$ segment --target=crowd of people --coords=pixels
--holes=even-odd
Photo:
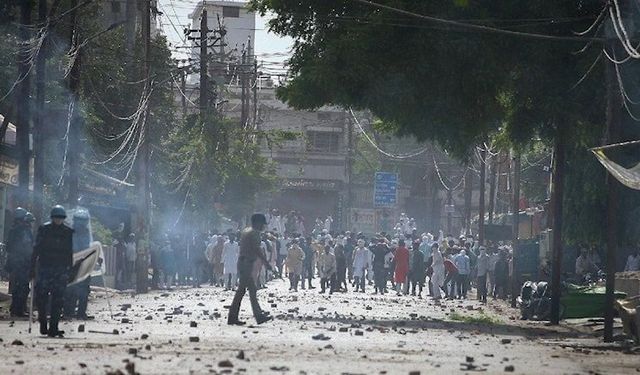
[[[346,292],[350,289],[361,294],[370,290],[375,294],[394,293],[398,296],[411,295],[421,298],[427,294],[435,299],[446,298],[467,298],[472,285],[479,289],[477,298],[486,302],[488,296],[505,299],[509,293],[512,253],[510,246],[502,243],[480,246],[472,235],[456,237],[442,234],[417,233],[414,220],[402,214],[392,233],[381,232],[371,236],[356,232],[331,230],[331,217],[319,222],[310,233],[297,232],[300,227],[286,225],[277,211],[273,210],[265,218],[267,223],[260,239],[260,250],[267,263],[257,262],[253,271],[256,288],[262,288],[273,278],[287,278],[291,292],[318,288],[320,293]],[[239,282],[238,267],[240,231],[227,230],[223,233],[201,234],[194,236],[189,246],[189,259],[180,261],[169,236],[152,254],[153,286],[161,289],[179,285],[191,285],[197,287],[204,283],[231,290],[236,288]],[[298,220],[299,216],[293,213],[285,216]],[[190,264],[181,272],[180,264]]]

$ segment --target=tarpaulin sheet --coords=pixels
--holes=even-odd
[[[572,284],[566,284],[566,291],[561,298],[561,303],[564,307],[563,318],[580,318],[603,317],[605,309],[605,294],[606,288],[602,286],[580,286]],[[626,294],[621,292],[614,292],[614,299],[621,299],[626,297]]]
[[[594,149],[592,151],[603,166],[620,182],[631,189],[640,190],[640,163],[629,169],[623,167],[609,159],[604,153],[603,149]]]

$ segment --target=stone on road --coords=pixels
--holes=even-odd
[[[27,333],[28,321],[0,320],[3,359],[0,363],[0,374],[73,373],[151,373],[174,374],[236,372],[243,373],[340,374],[401,374],[475,372],[496,373],[565,374],[588,373],[638,373],[640,366],[638,355],[607,349],[595,334],[562,327],[546,327],[543,322],[525,322],[509,319],[518,313],[501,302],[491,301],[480,310],[480,304],[473,300],[433,302],[430,298],[388,295],[383,296],[352,292],[323,295],[313,291],[288,292],[288,282],[275,280],[258,293],[262,306],[276,305],[270,311],[275,320],[258,326],[252,316],[248,298],[244,301],[240,318],[247,322],[247,326],[227,326],[225,306],[233,299],[233,292],[211,287],[197,289],[177,288],[171,291],[152,291],[144,295],[116,294],[111,298],[112,306],[119,306],[112,319],[104,294],[94,292],[89,309],[95,320],[83,322],[63,322],[61,329],[67,332],[65,339],[49,338]]]

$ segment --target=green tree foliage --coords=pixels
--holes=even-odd
[[[502,126],[514,142],[526,143],[536,132],[543,136],[552,136],[558,123],[571,128],[601,108],[594,101],[590,84],[599,76],[595,74],[575,89],[571,89],[599,51],[583,53],[576,57],[570,53],[583,47],[580,42],[543,40],[491,33],[432,23],[352,1],[340,0],[320,1],[253,0],[252,4],[260,13],[273,12],[277,15],[269,24],[271,30],[295,38],[293,56],[290,61],[292,79],[278,92],[281,98],[296,108],[315,108],[327,104],[369,109],[398,134],[413,134],[422,140],[433,139],[458,156],[467,156],[470,144],[476,144],[488,134]],[[589,25],[603,6],[597,1],[559,2],[543,1],[516,1],[511,3],[446,1],[442,2],[419,2],[404,0],[381,3],[417,13],[450,19],[467,20],[477,24],[526,32],[566,36]]]
[[[398,134],[412,134],[423,140],[435,140],[452,154],[466,161],[474,146],[487,137],[495,139],[504,150],[515,148],[535,160],[539,144],[550,149],[561,130],[568,150],[565,205],[568,214],[565,228],[568,238],[595,240],[602,237],[601,217],[604,192],[604,171],[585,149],[600,143],[604,121],[604,81],[602,60],[594,64],[601,52],[601,42],[568,40],[577,32],[587,30],[604,7],[602,1],[586,0],[568,2],[546,1],[525,1],[499,2],[379,0],[378,3],[420,14],[507,30],[561,37],[555,40],[478,31],[470,28],[436,23],[353,1],[341,0],[321,0],[300,2],[293,0],[252,0],[253,7],[262,13],[272,12],[276,14],[269,24],[271,30],[295,38],[290,81],[278,93],[283,100],[296,108],[314,108],[326,104],[369,109],[384,122],[385,128]],[[539,186],[525,186],[525,191],[537,197],[543,194]],[[525,173],[525,178],[537,179]]]
[[[184,198],[183,204],[194,217],[201,220],[223,215],[239,221],[251,212],[255,204],[255,193],[261,191],[269,191],[274,185],[275,169],[260,153],[258,142],[252,138],[256,135],[240,126],[237,121],[225,119],[217,115],[212,115],[203,122],[198,115],[192,115],[187,117],[183,125],[176,128],[164,144],[164,148],[168,150],[168,162],[164,179],[168,189],[172,189]]]

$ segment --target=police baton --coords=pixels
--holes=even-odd
[[[34,289],[34,283],[32,278],[30,281],[30,294],[29,309],[29,313],[28,319],[29,321],[28,332],[30,335],[32,331],[32,327],[33,307],[35,290]]]

